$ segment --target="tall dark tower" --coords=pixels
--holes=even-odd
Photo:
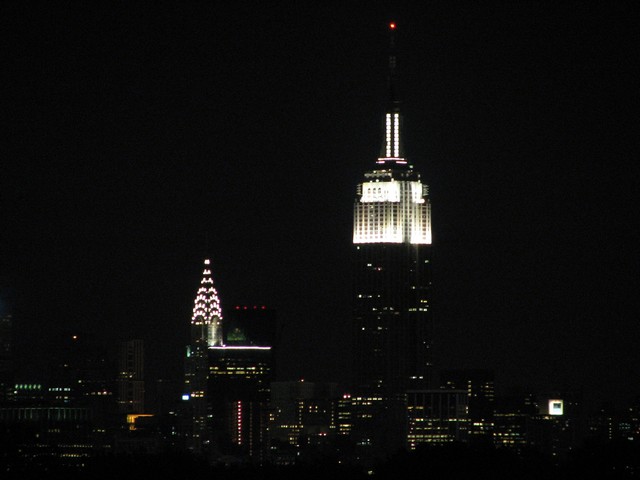
[[[119,342],[117,387],[118,395],[118,410],[123,413],[144,413],[144,344],[143,340],[138,339],[136,340],[128,340]]]
[[[396,92],[395,23],[389,25],[390,41],[389,66],[389,99],[384,118],[384,137],[381,155],[372,170],[365,173],[363,182],[358,185],[354,211],[353,250],[353,313],[354,389],[362,394],[387,396],[404,393],[408,389],[425,388],[429,385],[432,360],[431,276],[431,220],[428,187],[422,183],[418,174],[404,156],[402,145],[400,104]]]

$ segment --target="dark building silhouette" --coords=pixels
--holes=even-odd
[[[367,395],[350,395],[343,404],[341,410],[348,409],[349,413],[350,426],[349,437],[353,446],[353,458],[357,464],[372,466],[381,460],[407,447],[408,422],[407,409],[407,394],[388,396],[365,394]],[[340,426],[344,428],[344,424]]]
[[[144,412],[144,395],[145,391],[144,376],[144,344],[143,340],[128,340],[119,342],[117,387],[118,397],[117,402],[120,413],[140,413]]]
[[[469,429],[468,399],[467,390],[441,390],[413,390],[408,392],[407,399],[408,425],[408,445],[410,449],[415,449],[424,444],[441,445],[456,442],[467,442]]]
[[[537,403],[533,394],[523,394],[521,395],[515,395],[503,396],[496,398],[494,414],[494,434],[493,436],[496,447],[508,449],[520,454],[529,447],[534,418],[538,411]]]
[[[117,360],[110,348],[104,344],[102,339],[98,339],[90,334],[78,333],[72,334],[66,333],[58,339],[60,351],[56,360],[52,361],[51,372],[47,377],[48,399],[58,405],[70,405],[80,407],[88,407],[91,411],[91,419],[98,430],[107,430],[125,422],[125,416],[117,414]]]
[[[257,305],[249,306],[234,306],[236,307],[225,311],[225,317],[222,328],[224,345],[247,345],[270,346],[275,347],[277,343],[277,337],[276,314],[275,310],[270,309],[263,305]]]
[[[272,382],[271,387],[269,433],[269,460],[276,464],[293,464],[301,458],[307,460],[330,450],[336,443],[336,438],[339,434],[339,404],[340,398],[336,383],[319,383],[300,380],[296,381]]]
[[[0,404],[10,400],[12,393],[12,389],[15,379],[13,347],[13,320],[12,315],[5,311],[4,306],[0,303]]]
[[[90,458],[110,451],[116,434],[124,424],[125,416],[118,416],[114,392],[116,372],[115,364],[111,361],[106,348],[88,336],[78,334],[60,336],[58,344],[59,352],[51,357],[50,368],[45,382],[20,380],[13,386],[11,398],[0,407],[0,441],[6,454],[3,458],[8,469],[14,471],[25,468],[35,471],[46,471],[52,468],[83,468]]]
[[[213,453],[226,461],[260,463],[266,458],[268,443],[268,406],[270,391],[270,385],[275,376],[276,312],[264,306],[237,306],[227,311],[221,325],[223,344],[209,347],[208,395],[208,404],[213,418],[212,431]]]
[[[273,354],[271,346],[241,345],[209,347],[209,369],[207,389],[207,402],[212,418],[212,447],[211,452],[214,458],[235,462],[260,462],[264,459],[267,441],[269,387],[273,377]]]
[[[50,468],[66,467],[81,468],[85,466],[88,459],[103,447],[96,440],[91,409],[83,407],[57,406],[17,402],[14,406],[0,407],[0,444],[2,448],[2,462],[7,472],[16,471],[46,471]]]
[[[493,415],[495,396],[495,389],[494,374],[491,370],[479,369],[453,369],[440,371],[440,385],[441,389],[460,390],[465,391],[468,397],[469,437],[470,442],[478,441],[487,443],[492,441],[493,429]]]

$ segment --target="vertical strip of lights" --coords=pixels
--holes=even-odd
[[[237,443],[238,445],[242,445],[243,441],[242,436],[242,402],[238,400],[237,405],[236,417],[237,425]]]
[[[392,153],[391,138],[392,140],[392,125],[391,114],[387,113],[386,116],[386,149],[385,154],[386,158],[390,158]]]
[[[399,113],[387,113],[385,117],[385,158],[400,158],[400,117]]]
[[[394,113],[394,139],[393,137],[394,145],[394,155],[393,153],[394,158],[399,158],[400,153],[399,150],[400,133],[399,130],[399,115],[398,113]]]

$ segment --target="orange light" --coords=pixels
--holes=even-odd
[[[391,30],[395,30],[396,26],[396,23],[395,22],[391,22],[389,25],[389,27]]]

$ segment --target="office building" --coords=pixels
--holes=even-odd
[[[491,443],[493,433],[493,415],[495,396],[494,374],[491,370],[477,369],[457,369],[453,370],[443,370],[440,374],[440,388],[445,389],[466,391],[468,399],[469,421],[468,433],[470,442],[480,442]]]
[[[12,388],[15,378],[13,344],[13,322],[12,315],[4,311],[0,304],[0,404],[11,400],[12,394]]]
[[[429,387],[432,361],[431,270],[431,219],[428,189],[405,156],[402,144],[402,120],[399,101],[396,94],[396,61],[393,25],[390,29],[391,47],[389,58],[389,101],[384,117],[384,133],[381,153],[371,170],[365,173],[363,182],[358,185],[354,211],[353,246],[353,319],[354,389],[358,394],[385,395],[404,394],[408,389],[423,389]]]
[[[283,464],[295,463],[301,457],[305,460],[329,451],[335,443],[336,438],[339,433],[339,415],[338,411],[340,397],[336,383],[322,383],[301,380],[295,381],[272,382],[271,388],[269,434],[269,456],[272,463]]]
[[[411,450],[422,444],[440,445],[455,442],[464,442],[468,440],[469,423],[467,391],[462,390],[429,390],[409,391],[407,397],[408,425],[408,445]]]
[[[118,412],[130,414],[144,412],[144,347],[143,340],[127,340],[119,343],[117,388],[118,394]]]
[[[269,387],[273,377],[273,353],[270,345],[223,345],[209,348],[208,362],[209,367],[206,400],[212,420],[212,437],[211,454],[216,457],[243,463],[250,462],[259,463],[264,460],[267,441]]]

